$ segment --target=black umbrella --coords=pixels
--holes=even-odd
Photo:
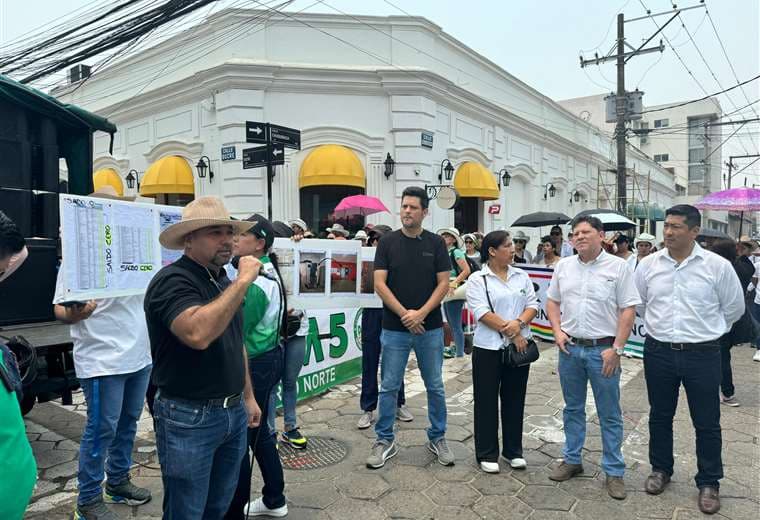
[[[708,238],[715,238],[730,239],[729,235],[721,231],[709,228],[701,228],[697,238],[699,239]]]
[[[559,225],[569,222],[571,218],[563,213],[555,212],[536,212],[519,217],[512,225],[512,227],[535,227]]]
[[[292,228],[285,223],[281,221],[275,221],[271,224],[275,232],[275,237],[282,237],[289,238],[293,236]]]

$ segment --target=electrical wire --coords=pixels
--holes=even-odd
[[[760,78],[760,74],[759,74],[724,90],[695,99],[663,107],[645,110],[637,113],[639,114],[643,114],[661,111],[688,105],[698,102],[703,101],[740,87]]]

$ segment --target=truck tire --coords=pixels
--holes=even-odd
[[[30,412],[34,406],[36,402],[36,396],[32,395],[26,394],[20,403],[20,405],[22,416],[26,416]]]

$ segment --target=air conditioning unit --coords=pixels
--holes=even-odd
[[[69,83],[72,84],[76,83],[87,78],[91,75],[91,67],[83,64],[79,64],[69,69]]]

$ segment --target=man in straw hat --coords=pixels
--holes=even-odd
[[[65,302],[53,306],[56,319],[69,324],[74,346],[73,353],[75,369],[87,404],[87,416],[80,446],[78,476],[78,499],[74,514],[75,519],[116,519],[116,515],[103,502],[139,505],[151,500],[150,490],[131,484],[129,473],[132,463],[131,457],[138,421],[142,412],[151,369],[151,358],[143,308],[143,295],[133,295],[80,302]],[[120,201],[131,201],[135,197],[120,197],[112,186],[106,185],[93,192],[90,197]],[[63,265],[59,271],[54,301],[62,301],[64,297]],[[103,492],[104,469],[107,479],[105,485],[105,498]]]
[[[167,249],[184,250],[184,256],[157,272],[147,289],[144,305],[154,362],[152,382],[158,389],[154,403],[157,445],[164,489],[163,517],[180,519],[222,518],[227,510],[236,487],[240,465],[247,446],[247,426],[254,427],[259,424],[261,413],[252,391],[243,339],[241,304],[250,285],[259,275],[262,263],[252,256],[239,257],[237,279],[231,283],[222,267],[231,260],[234,234],[249,230],[256,222],[232,220],[221,201],[214,197],[200,197],[183,208],[181,221],[166,228],[159,237],[161,245]]]

